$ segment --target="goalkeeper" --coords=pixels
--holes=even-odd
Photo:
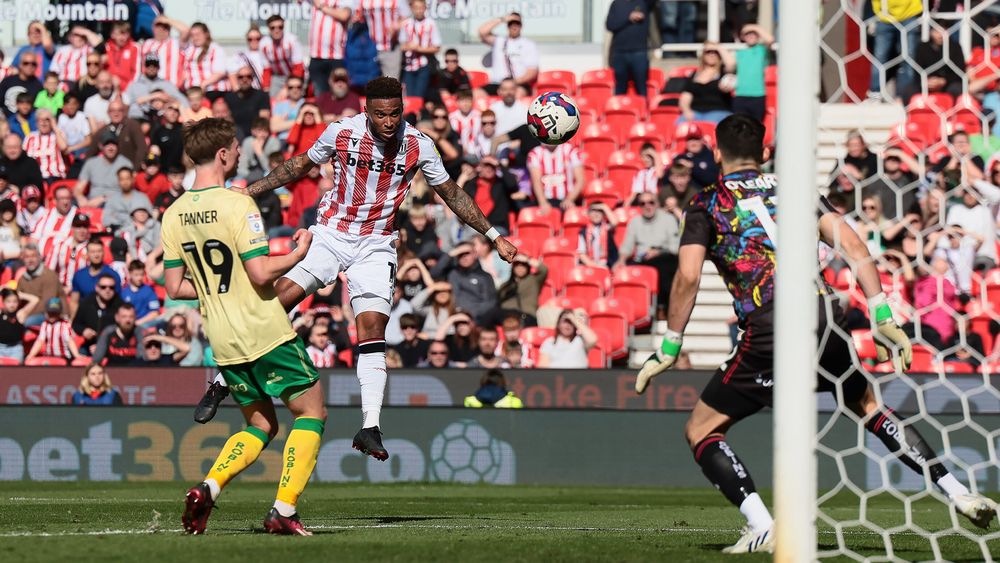
[[[773,309],[775,254],[775,176],[760,173],[760,165],[770,156],[763,146],[764,127],[752,118],[735,114],[718,124],[715,157],[722,167],[721,180],[697,194],[688,205],[682,229],[679,265],[671,290],[667,333],[660,349],[645,362],[636,379],[636,391],[643,394],[651,379],[671,366],[680,352],[683,331],[689,320],[699,288],[703,262],[707,258],[713,262],[731,292],[743,334],[732,356],[714,373],[686,423],[685,436],[706,478],[747,518],[748,525],[739,541],[724,552],[737,553],[773,550],[773,519],[756,491],[749,471],[726,441],[725,433],[732,425],[772,404],[773,376]],[[915,429],[904,427],[890,409],[880,405],[863,373],[854,366],[851,350],[843,337],[844,315],[831,291],[821,282],[817,298],[821,369],[837,380],[818,377],[817,389],[836,393],[839,386],[844,406],[866,421],[865,427],[908,467],[921,474],[926,467],[932,480],[973,524],[986,528],[996,515],[997,504],[986,497],[973,494],[943,467],[925,441]],[[863,241],[824,200],[819,219],[820,239],[840,249],[854,269],[855,275],[867,299],[880,362],[892,357],[898,372],[908,369],[913,351],[909,340],[894,321],[876,269]]]

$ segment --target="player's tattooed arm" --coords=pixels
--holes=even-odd
[[[316,165],[309,157],[307,153],[304,152],[285,161],[266,176],[248,186],[246,190],[247,195],[254,197],[262,193],[268,192],[296,181],[302,178]]]
[[[492,226],[481,210],[470,196],[454,181],[450,179],[439,185],[432,186],[448,207],[455,213],[458,218],[481,234],[486,235]],[[503,236],[499,236],[493,243],[501,258],[508,262],[512,262],[518,250]]]

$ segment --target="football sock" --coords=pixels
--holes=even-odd
[[[223,376],[221,372],[220,372],[218,373],[217,373],[213,381],[213,383],[217,383],[221,385],[221,386],[228,387],[228,385]]]
[[[210,486],[213,501],[229,481],[253,463],[258,457],[269,441],[266,433],[256,427],[248,426],[245,430],[235,433],[228,439],[204,481]]]
[[[943,479],[950,474],[939,461],[929,462],[928,460],[935,458],[935,454],[916,429],[912,428],[907,428],[895,417],[893,409],[886,409],[875,413],[871,420],[866,424],[866,429],[877,437],[903,463],[917,473],[922,475],[924,465],[928,467],[930,478],[950,495],[949,488],[955,491],[959,491],[955,484],[964,489],[963,485],[953,478],[947,480]],[[955,494],[964,494],[969,491],[966,490]]]
[[[737,506],[746,517],[751,527],[757,532],[771,526],[771,517],[756,491],[753,481],[740,459],[725,441],[723,435],[711,435],[695,445],[694,452],[695,460],[700,466],[704,475],[733,505]]]
[[[284,516],[290,516],[295,513],[295,507],[299,498],[310,478],[315,467],[324,429],[324,420],[307,417],[300,417],[295,419],[290,433],[286,441],[283,459],[284,463],[274,506]]]
[[[358,345],[358,352],[357,375],[361,389],[363,420],[362,428],[371,428],[379,425],[380,414],[387,377],[386,362],[386,345],[383,339],[364,341]]]

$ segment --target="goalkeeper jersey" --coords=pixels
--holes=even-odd
[[[185,267],[196,288],[204,321],[205,332],[211,344],[216,362],[220,365],[232,365],[253,361],[295,336],[287,317],[272,288],[258,288],[253,285],[243,265],[245,261],[268,254],[268,240],[261,215],[252,198],[217,186],[187,191],[166,210],[162,219],[162,239],[165,268]]]

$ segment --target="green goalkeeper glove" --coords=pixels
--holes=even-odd
[[[912,345],[908,337],[897,324],[893,318],[891,309],[884,294],[880,294],[868,300],[870,318],[875,327],[873,334],[876,347],[877,358],[880,363],[892,359],[897,371],[902,372],[908,370],[912,360]],[[898,353],[894,357],[891,353],[890,346],[898,348]]]
[[[673,365],[679,355],[682,343],[682,334],[668,329],[659,349],[646,360],[637,376],[635,387],[637,394],[643,394],[653,378]]]

